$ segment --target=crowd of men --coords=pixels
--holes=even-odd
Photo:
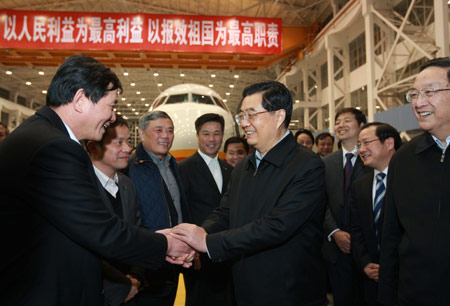
[[[46,105],[9,134],[6,126],[0,125],[0,170],[4,179],[0,185],[0,232],[3,248],[0,269],[0,305],[173,305],[180,273],[184,274],[187,306],[238,305],[326,306],[328,286],[335,306],[416,305],[448,305],[450,301],[450,246],[450,189],[445,187],[450,179],[450,164],[447,149],[450,139],[450,58],[433,59],[423,65],[406,97],[424,132],[403,146],[399,132],[387,123],[367,122],[363,112],[353,108],[341,108],[335,115],[335,136],[325,132],[316,136],[304,128],[293,135],[288,129],[293,109],[291,93],[283,84],[273,81],[258,82],[245,88],[235,118],[245,137],[233,137],[225,141],[226,163],[217,156],[223,141],[224,119],[218,114],[203,114],[195,122],[199,151],[178,163],[169,152],[175,136],[173,121],[167,113],[159,111],[148,112],[139,119],[139,143],[132,155],[128,122],[113,112],[122,85],[110,69],[90,57],[73,55],[60,66],[49,87]],[[333,152],[335,137],[340,148]]]

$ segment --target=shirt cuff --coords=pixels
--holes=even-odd
[[[334,230],[328,235],[328,241],[331,242],[332,240],[332,235],[336,232],[341,230],[338,228]]]

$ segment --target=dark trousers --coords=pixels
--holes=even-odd
[[[363,296],[362,278],[363,276],[355,267],[351,254],[345,254],[341,252],[338,257],[337,262],[329,264],[329,275],[333,296],[334,306],[366,306]]]
[[[177,286],[171,284],[171,285],[152,286],[144,289],[144,290],[136,295],[136,306],[173,306],[176,296]]]

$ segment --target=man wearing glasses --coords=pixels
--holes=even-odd
[[[357,144],[359,155],[365,166],[373,168],[374,170],[362,176],[353,182],[350,203],[351,213],[350,217],[351,231],[351,253],[357,267],[364,275],[363,282],[365,303],[369,306],[376,306],[381,305],[376,302],[377,292],[377,285],[379,278],[379,253],[382,223],[383,219],[381,214],[385,191],[386,181],[386,176],[388,172],[388,165],[391,158],[396,151],[401,145],[401,139],[397,130],[388,124],[379,122],[373,122],[363,126],[359,135],[359,140]]]
[[[450,57],[432,59],[422,66],[412,88],[407,94],[406,98],[411,104],[420,126],[425,132],[404,145],[393,157],[390,164],[384,205],[385,209],[380,262],[380,276],[378,298],[383,305],[448,305],[450,300],[450,162],[448,146],[450,139]]]
[[[238,305],[256,305],[261,306],[286,305],[327,305],[325,269],[321,259],[322,227],[325,199],[324,166],[320,157],[297,143],[288,129],[293,107],[291,95],[285,86],[278,82],[268,81],[251,85],[244,90],[236,119],[246,134],[248,143],[255,147],[255,151],[243,159],[234,169],[227,191],[222,199],[220,206],[210,214],[201,227],[188,224],[182,224],[172,230],[172,235],[186,242],[201,252],[207,252],[212,261],[218,262],[231,260],[236,301]]]

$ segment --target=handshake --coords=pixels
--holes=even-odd
[[[197,255],[197,252],[207,253],[206,240],[206,232],[203,228],[193,224],[183,223],[172,228],[160,230],[156,232],[166,236],[168,243],[168,247],[166,256],[166,260],[170,263],[180,265],[186,268],[192,267],[192,262]]]

